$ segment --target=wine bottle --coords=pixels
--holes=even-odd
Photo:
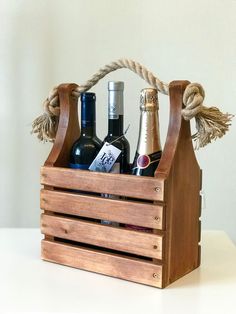
[[[122,151],[116,162],[110,172],[117,173],[129,173],[130,153],[130,146],[128,141],[124,135],[124,129],[123,125],[124,121],[124,109],[123,100],[124,82],[117,81],[119,82],[110,81],[108,84],[108,133],[103,142],[113,143],[112,144]]]
[[[73,145],[71,151],[70,158],[70,162],[69,167],[77,169],[87,170],[94,159],[98,153],[102,146],[102,141],[97,137],[96,132],[96,109],[95,107],[96,97],[95,93],[85,92],[87,93],[82,93],[80,97],[81,101],[81,133],[79,138]]]
[[[141,91],[140,102],[140,109],[141,113],[140,118],[139,135],[136,153],[132,166],[131,173],[138,176],[154,176],[155,171],[159,163],[162,153],[160,140],[159,125],[158,111],[159,107],[158,105],[157,90],[152,88],[146,88]],[[138,230],[146,232],[152,232],[152,229],[136,226],[130,225],[126,225],[126,228],[134,230]]]
[[[124,82],[119,81],[115,82],[111,80],[108,84],[108,133],[103,142],[113,143],[111,144],[115,146],[122,151],[121,152],[110,172],[113,173],[130,173],[130,146],[128,141],[124,135],[124,129],[123,125],[124,121],[124,109],[123,100]],[[108,194],[103,194],[102,196],[114,199],[118,199],[119,197],[114,195]],[[119,224],[113,222],[102,220],[101,223],[116,226]]]

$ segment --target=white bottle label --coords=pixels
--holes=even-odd
[[[106,142],[105,143],[94,160],[93,161],[89,168],[89,170],[101,172],[110,172],[110,171],[115,163],[121,152],[118,148]]]

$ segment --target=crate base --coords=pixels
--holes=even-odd
[[[55,241],[42,240],[42,259],[48,261],[85,270],[94,272],[134,282],[148,285],[159,288],[163,288],[162,280],[163,266],[148,261],[144,261],[134,258],[126,257],[117,254],[109,253],[77,246],[76,245],[66,244]]]

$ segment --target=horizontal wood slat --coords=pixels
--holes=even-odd
[[[163,201],[163,197],[164,193],[163,188],[163,181],[160,179],[148,177],[141,177],[121,174],[103,173],[81,170],[76,170],[68,168],[54,167],[49,167],[45,166],[41,168],[41,184],[56,187],[70,189],[112,194],[113,194],[157,201]]]
[[[42,209],[55,212],[97,219],[113,221],[121,223],[131,224],[157,229],[163,229],[163,206],[137,202],[120,200],[115,200],[107,198],[96,197],[66,192],[53,191],[42,189],[41,192],[40,205]]]
[[[61,238],[94,245],[135,254],[158,259],[162,259],[162,253],[163,237],[162,235],[152,234],[136,231],[127,230],[123,228],[117,228],[96,223],[83,221],[78,219],[68,218],[52,215],[42,214],[41,219],[41,230],[43,234]]]
[[[144,284],[160,288],[162,287],[162,266],[139,260],[123,257],[116,254],[104,253],[94,250],[77,247],[72,245],[64,244],[42,240],[42,258],[45,260],[58,263],[65,265],[99,273]]]

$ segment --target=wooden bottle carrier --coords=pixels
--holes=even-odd
[[[170,117],[167,137],[160,163],[154,177],[140,177],[129,175],[92,172],[67,168],[70,151],[73,143],[79,136],[79,126],[76,100],[70,95],[76,84],[63,84],[59,87],[60,117],[56,139],[48,158],[41,170],[41,184],[45,186],[41,191],[41,208],[43,212],[41,218],[41,230],[45,237],[42,241],[42,259],[53,262],[157,287],[162,288],[188,273],[200,265],[200,205],[201,171],[196,160],[192,144],[189,122],[183,120],[181,115],[183,94],[185,87],[190,83],[186,81],[175,81],[170,84]],[[152,233],[148,233],[100,224],[99,220],[107,220],[124,224],[131,224],[154,229]],[[100,197],[103,192],[124,197],[118,200]],[[81,191],[95,192],[87,194]]]

